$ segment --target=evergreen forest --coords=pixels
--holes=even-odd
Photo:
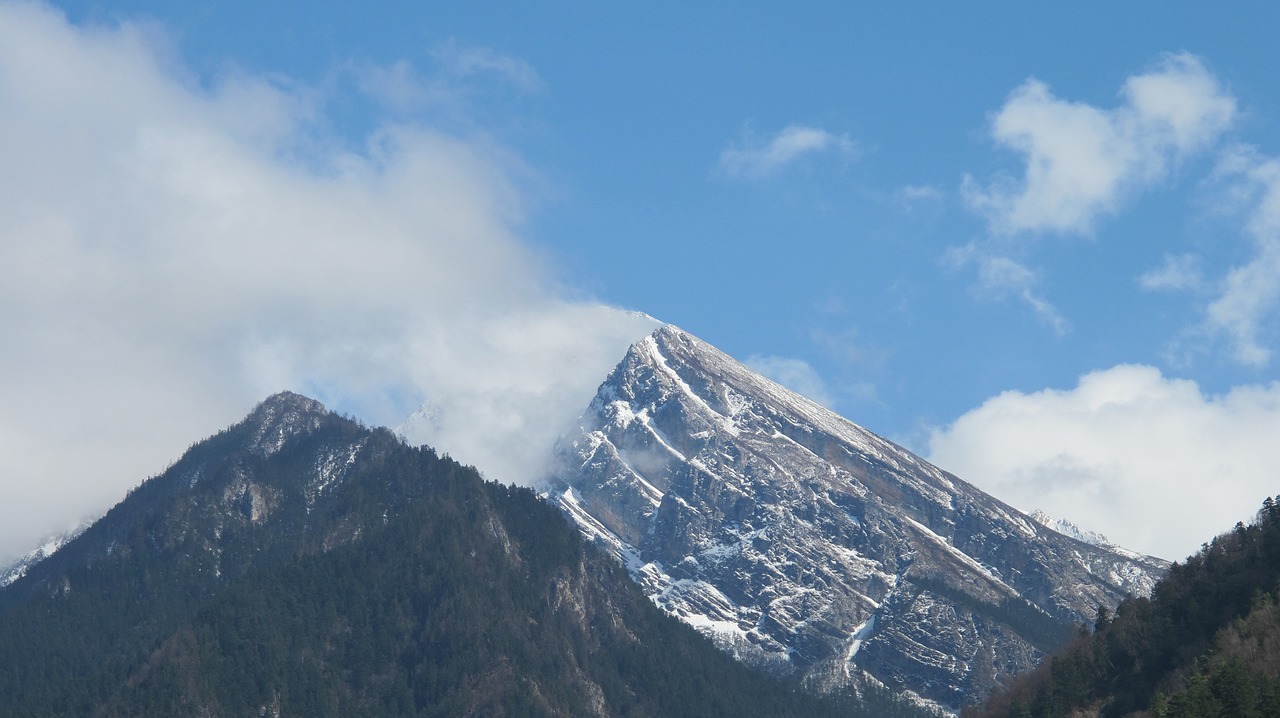
[[[1135,716],[1141,718],[1271,718],[1280,715],[1280,497],[1266,499],[1252,524],[1241,523],[1206,544],[1183,564],[1175,564],[1150,597],[1125,600],[1113,613],[1100,608],[1093,632],[1083,630],[1068,646],[981,707],[965,710],[963,718],[1067,718]]]
[[[392,435],[316,409],[292,394],[269,399],[245,421],[195,446],[163,474],[144,483],[94,526],[0,594],[0,716],[735,716],[921,716],[927,713],[886,693],[819,697],[751,671],[651,604],[615,561],[584,542],[558,512],[529,489],[499,485],[429,449],[408,447]]]

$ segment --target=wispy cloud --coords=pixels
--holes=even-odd
[[[446,44],[433,53],[438,61],[443,64],[446,72],[457,77],[472,77],[478,75],[490,75],[501,79],[523,93],[534,93],[542,91],[544,87],[543,81],[533,66],[521,59],[500,53],[486,47],[462,46],[455,41]]]
[[[386,65],[352,64],[349,68],[353,74],[356,84],[363,93],[393,110],[400,112],[413,111],[427,104],[442,99],[440,89],[431,87],[420,75],[412,63],[403,60]]]
[[[747,366],[762,375],[817,403],[830,408],[834,408],[834,400],[830,393],[824,380],[810,364],[802,359],[785,357],[754,355],[743,361]]]
[[[1244,386],[1216,396],[1203,394],[1195,382],[1166,377],[1150,366],[1122,365],[1084,375],[1073,389],[1002,393],[945,427],[933,430],[928,459],[1026,511],[1038,508],[1105,534],[1122,545],[1179,561],[1193,551],[1201,541],[1252,515],[1264,497],[1275,493],[1274,468],[1280,460],[1280,384]]]
[[[504,481],[532,480],[541,452],[589,400],[598,379],[654,321],[602,305],[564,299],[553,272],[522,241],[525,169],[503,150],[407,122],[375,129],[355,152],[338,142],[311,142],[317,93],[250,76],[227,77],[202,88],[177,75],[153,33],[133,27],[78,29],[57,13],[35,3],[1,3],[0,13],[0,266],[0,454],[0,564],[46,531],[108,506],[139,480],[162,468],[194,440],[236,420],[269,392],[295,388],[373,423],[395,424],[424,400],[442,417],[430,438],[442,449]],[[460,54],[460,67],[522,73],[489,56]],[[299,145],[308,148],[307,163],[291,159]]]
[[[926,201],[936,201],[944,198],[944,192],[936,186],[928,185],[906,185],[894,192],[894,196],[901,204],[908,205]]]
[[[803,156],[827,152],[831,152],[848,157],[856,156],[857,145],[847,136],[834,134],[823,129],[792,124],[765,141],[745,140],[722,151],[719,163],[721,168],[728,176],[743,179],[760,178],[774,173]]]
[[[1142,288],[1149,291],[1181,291],[1202,289],[1204,283],[1199,257],[1189,254],[1174,255],[1166,254],[1159,266],[1141,275],[1138,281]]]
[[[992,231],[998,234],[1045,231],[1088,234],[1099,216],[1114,212],[1126,195],[1164,179],[1174,164],[1214,143],[1236,116],[1236,102],[1198,57],[1188,54],[1169,55],[1149,72],[1128,78],[1121,91],[1122,105],[1111,110],[1057,98],[1045,83],[1032,78],[1015,90],[991,121],[991,135],[997,145],[1020,154],[1026,163],[1020,178],[999,178],[986,186],[971,176],[965,176],[961,189],[971,209],[985,216]]]
[[[1211,332],[1225,334],[1231,342],[1236,360],[1248,365],[1263,366],[1271,361],[1274,343],[1268,339],[1275,334],[1277,315],[1280,311],[1280,159],[1264,156],[1249,148],[1236,148],[1225,157],[1217,173],[1245,214],[1245,232],[1253,242],[1256,251],[1249,261],[1232,269],[1225,277],[1206,310],[1206,325]]]
[[[977,267],[978,279],[972,289],[981,296],[997,299],[1012,297],[1022,302],[1045,324],[1061,337],[1070,331],[1070,322],[1037,290],[1040,280],[1038,273],[1012,258],[995,253],[989,249],[976,243],[953,247],[944,254],[943,259],[945,263],[957,269],[972,265]]]
[[[423,69],[403,59],[389,64],[348,63],[346,69],[362,92],[393,112],[405,114],[427,109],[445,109],[461,112],[466,110],[467,99],[477,92],[477,86],[486,86],[485,80],[493,80],[521,95],[537,94],[544,90],[543,81],[535,69],[524,60],[498,53],[489,48],[461,45],[453,40],[437,48],[432,54],[435,64]]]

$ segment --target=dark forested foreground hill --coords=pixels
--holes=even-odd
[[[993,697],[983,708],[965,711],[965,718],[1017,717],[1022,718],[1145,716],[1157,718],[1271,718],[1280,715],[1280,499],[1267,499],[1252,525],[1237,524],[1234,530],[1219,536],[1184,564],[1177,564],[1155,588],[1151,599],[1130,599],[1121,604],[1113,616],[1101,611],[1095,633],[1083,635],[1009,690]]]
[[[529,491],[485,482],[471,469],[324,411],[317,402],[284,393],[265,401],[245,421],[195,446],[164,474],[146,482],[93,527],[0,593],[0,715],[5,716],[466,716],[912,716],[921,712],[882,695],[863,702],[810,696],[751,672],[651,604],[614,561],[585,546],[559,514]]]

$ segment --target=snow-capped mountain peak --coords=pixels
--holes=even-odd
[[[0,570],[0,589],[6,587],[19,579],[29,571],[31,567],[53,555],[61,548],[81,534],[92,523],[87,521],[66,532],[48,537],[37,547],[9,566]]]
[[[1029,515],[1040,524],[1057,532],[1088,544],[1107,547],[1115,546],[1106,536],[1100,533],[1082,528],[1066,519],[1057,519],[1038,509]]]
[[[551,494],[585,534],[615,553],[656,604],[703,631],[741,659],[780,672],[798,674],[817,687],[867,678],[954,708],[981,695],[1008,676],[1030,667],[1054,642],[1049,633],[1092,618],[1098,604],[1113,605],[1128,593],[1145,591],[1166,566],[1161,561],[1069,539],[898,446],[771,381],[686,332],[667,325],[633,345],[599,389],[574,434],[561,440]]]

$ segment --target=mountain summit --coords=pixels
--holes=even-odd
[[[635,344],[602,385],[580,422],[579,432],[561,439],[550,494],[586,536],[610,548],[651,599],[750,665],[799,676],[816,689],[853,682],[880,683],[953,709],[976,700],[1065,641],[1076,623],[1091,623],[1099,606],[1113,607],[1128,594],[1147,594],[1168,563],[1065,536],[894,444],[763,377],[699,339],[668,325]]]

